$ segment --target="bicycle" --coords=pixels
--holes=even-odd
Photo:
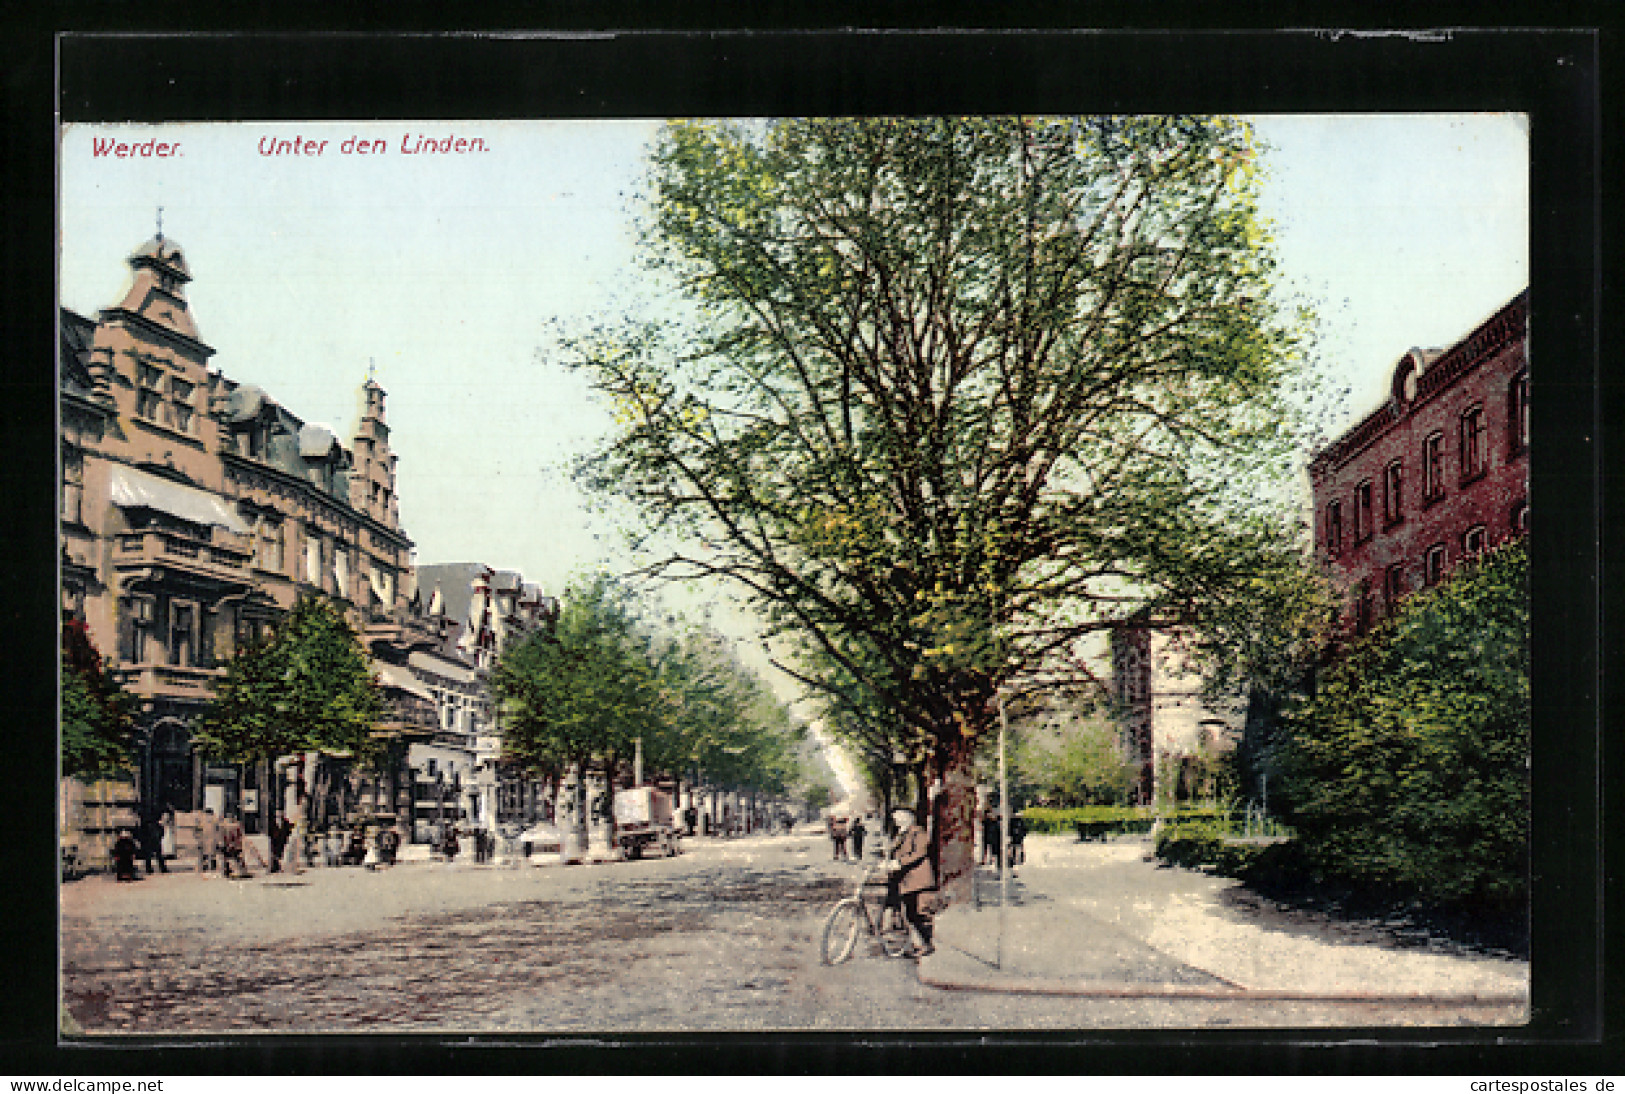
[[[821,938],[820,954],[822,963],[829,965],[839,964],[851,957],[861,930],[866,930],[888,958],[902,957],[912,952],[908,925],[890,917],[889,912],[900,917],[900,909],[881,908],[878,913],[873,912],[864,894],[865,888],[887,887],[890,873],[884,869],[870,868],[860,875],[852,894],[837,902],[826,917]]]

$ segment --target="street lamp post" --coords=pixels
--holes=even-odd
[[[995,967],[1002,968],[1002,954],[1006,915],[1005,911],[1008,901],[1009,823],[1010,819],[1006,751],[1008,724],[1006,709],[1002,692],[996,692],[1000,725],[998,744],[998,764],[1000,811],[999,867],[1000,889],[999,918]]]

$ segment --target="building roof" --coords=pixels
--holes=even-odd
[[[419,565],[416,569],[416,580],[418,591],[427,593],[431,599],[438,588],[442,599],[443,616],[458,622],[466,621],[472,599],[472,587],[476,578],[489,572],[490,567],[476,562]]]

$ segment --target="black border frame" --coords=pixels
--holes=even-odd
[[[1058,25],[1055,13],[1018,8],[1002,14],[1052,29],[795,29],[781,8],[752,16],[777,31],[728,30],[727,14],[709,9],[663,25],[690,29],[618,29],[598,10],[563,5],[540,36],[504,31],[536,12],[464,34],[429,30],[434,16],[408,6],[395,31],[341,13],[320,30],[252,30],[304,14],[47,9],[41,23],[6,44],[7,309],[21,322],[0,407],[9,531],[4,539],[8,636],[24,651],[9,679],[14,734],[25,738],[14,778],[13,911],[22,916],[9,933],[28,975],[5,997],[4,1068],[15,1073],[920,1072],[1044,1070],[1154,1072],[1519,1072],[1605,1065],[1620,1045],[1604,1021],[1602,429],[1625,402],[1600,373],[1603,55],[1614,36],[1593,18],[1589,27],[1334,32],[1196,27],[1187,30],[1096,31]],[[240,1043],[130,1040],[61,1049],[55,1043],[55,906],[38,895],[53,889],[55,303],[47,256],[54,254],[54,106],[65,121],[973,112],[1517,110],[1531,115],[1531,350],[1536,383],[1532,493],[1541,529],[1533,539],[1535,716],[1532,1024],[1520,1030],[1081,1031],[1077,1033],[539,1037],[525,1050],[482,1045],[479,1038],[262,1036]],[[636,14],[644,28],[665,9]]]

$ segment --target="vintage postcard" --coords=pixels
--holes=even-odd
[[[1530,509],[1529,126],[1519,113],[1329,114],[70,123],[60,129],[60,1030],[69,1043],[157,1034],[907,1031],[1521,1026],[1530,1018],[1528,544]]]

